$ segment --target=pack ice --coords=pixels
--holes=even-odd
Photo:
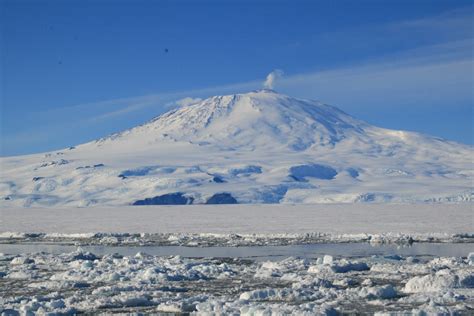
[[[259,90],[248,93],[213,97],[169,111],[140,126],[95,141],[53,152],[15,157],[0,157],[0,206],[77,206],[110,205],[270,203],[339,203],[368,202],[456,202],[473,200],[473,147],[413,132],[391,130],[372,126],[347,114],[335,107],[315,101],[297,99],[269,90]]]
[[[0,254],[0,282],[5,285],[0,288],[0,315],[46,315],[109,314],[132,315],[140,314],[205,315],[358,315],[471,315],[474,307],[474,267],[470,258],[426,257],[375,256],[359,258],[334,258],[328,255],[315,259],[303,259],[290,257],[283,260],[258,262],[240,258],[184,258],[179,256],[159,257],[140,252],[133,256],[123,256],[119,254],[108,254],[101,257],[79,249],[74,252],[55,255],[43,252],[18,255]]]

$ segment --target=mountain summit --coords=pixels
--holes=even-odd
[[[335,107],[314,101],[293,98],[267,89],[242,94],[215,96],[165,113],[143,125],[88,143],[60,151],[28,156],[1,158],[2,170],[0,189],[1,204],[22,206],[39,205],[61,205],[82,206],[91,205],[233,203],[311,203],[352,202],[423,202],[472,200],[473,152],[472,147],[416,133],[379,128],[352,117]]]
[[[272,90],[264,89],[248,93],[214,97],[170,111],[156,118],[149,123],[121,134],[121,136],[129,140],[135,137],[142,139],[155,138],[158,134],[175,141],[191,142],[200,145],[214,145],[226,150],[258,150],[271,148],[286,151],[302,151],[314,146],[321,146],[334,145],[341,140],[348,137],[357,137],[362,138],[367,124],[355,119],[336,108],[319,102],[295,99],[279,94]]]

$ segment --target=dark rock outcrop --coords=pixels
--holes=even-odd
[[[206,204],[238,204],[237,200],[229,193],[216,193],[206,201]]]
[[[307,164],[301,165],[291,167],[289,171],[291,177],[300,181],[308,177],[326,180],[331,180],[337,175],[337,171],[333,168],[329,166],[318,164]]]
[[[144,199],[135,201],[132,205],[181,205],[192,204],[194,200],[192,197],[188,197],[184,196],[182,192],[178,192],[174,193],[171,193]]]
[[[222,177],[218,176],[214,176],[212,180],[213,182],[218,183],[224,183],[226,182]]]

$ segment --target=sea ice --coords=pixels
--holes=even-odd
[[[395,260],[381,256],[375,256],[355,259],[326,256],[315,259],[302,259],[290,257],[283,260],[258,262],[235,258],[185,258],[177,256],[163,257],[150,255],[142,252],[131,256],[112,254],[100,256],[79,249],[74,252],[55,255],[47,253],[34,253],[11,256],[4,253],[0,258],[0,271],[6,271],[0,278],[0,314],[4,315],[58,313],[65,314],[101,312],[143,312],[147,313],[168,312],[210,314],[248,314],[271,313],[331,315],[369,311],[382,315],[388,311],[400,313],[455,313],[474,309],[473,268],[468,259],[458,258],[422,258],[417,262],[401,259]]]

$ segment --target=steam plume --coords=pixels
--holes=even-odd
[[[271,89],[273,89],[273,87],[275,83],[276,80],[282,77],[284,73],[282,70],[277,69],[268,74],[264,83],[264,88]]]

